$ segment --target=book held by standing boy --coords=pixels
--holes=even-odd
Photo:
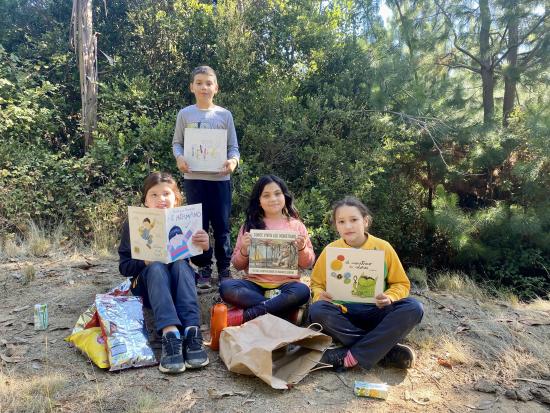
[[[218,172],[222,169],[227,158],[227,129],[185,128],[184,133],[184,158],[191,170],[195,172]]]
[[[182,259],[188,258],[203,253],[202,249],[196,247],[191,240],[192,235],[202,227],[202,204],[195,204],[175,208],[161,209],[128,206],[128,217],[132,258],[150,261],[159,261],[166,264]]]

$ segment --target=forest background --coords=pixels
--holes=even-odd
[[[234,178],[232,232],[235,237],[252,187],[258,176],[270,172],[283,177],[295,194],[299,211],[311,234],[317,252],[336,236],[329,225],[330,203],[348,194],[357,195],[374,213],[372,233],[392,242],[407,268],[430,275],[444,269],[461,270],[491,290],[506,289],[526,300],[550,292],[550,173],[549,17],[548,2],[523,0],[392,0],[380,1],[232,0],[212,2],[193,0],[114,0],[93,2],[94,29],[97,33],[99,86],[98,123],[90,145],[83,145],[79,75],[75,52],[69,46],[72,4],[65,0],[1,0],[0,9],[0,246],[21,239],[34,224],[51,232],[62,227],[68,237],[85,239],[96,249],[113,249],[117,243],[119,227],[128,204],[138,204],[140,183],[151,170],[177,171],[170,147],[177,111],[193,102],[188,87],[190,70],[203,63],[212,66],[219,74],[220,92],[215,101],[233,112],[243,161]]]

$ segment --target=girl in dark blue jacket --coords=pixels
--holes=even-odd
[[[164,373],[182,373],[186,368],[197,368],[206,366],[209,362],[204,346],[200,330],[200,312],[195,284],[195,273],[187,260],[181,260],[168,264],[132,259],[131,252],[129,225],[127,221],[123,225],[119,250],[119,270],[122,275],[132,278],[132,294],[143,297],[144,305],[152,309],[157,330],[162,334],[162,352],[159,368]],[[149,175],[145,180],[142,195],[142,203],[149,208],[172,208],[181,205],[182,196],[175,180],[170,174],[157,172]],[[191,237],[191,242],[206,251],[209,247],[209,236],[202,228]]]

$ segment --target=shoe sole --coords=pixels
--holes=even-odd
[[[396,362],[381,363],[382,366],[387,367],[391,367],[401,369],[409,369],[414,367],[416,359],[415,351],[410,347],[403,344],[399,343],[394,346],[398,347],[400,351],[408,354],[409,360],[404,361],[402,365]]]
[[[186,367],[190,369],[195,369],[203,367],[209,364],[209,360],[208,358],[201,364],[193,365],[189,364],[186,360],[185,364],[185,368]]]
[[[406,366],[407,369],[410,368],[414,367],[416,360],[416,356],[414,350],[410,347],[406,345],[402,344],[398,344],[401,348],[407,351],[410,356],[410,360],[407,367]]]
[[[186,364],[183,365],[181,369],[177,370],[173,369],[170,369],[166,368],[159,364],[159,370],[163,373],[172,374],[176,374],[184,372],[186,369]]]

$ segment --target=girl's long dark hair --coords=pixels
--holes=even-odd
[[[266,185],[273,183],[277,184],[283,193],[285,198],[285,208],[282,210],[284,215],[290,218],[300,219],[298,212],[294,205],[294,199],[287,186],[282,179],[274,175],[269,174],[260,177],[254,186],[251,193],[248,206],[246,212],[246,219],[243,228],[243,232],[247,232],[253,229],[265,229],[264,212],[260,205],[260,197]]]

